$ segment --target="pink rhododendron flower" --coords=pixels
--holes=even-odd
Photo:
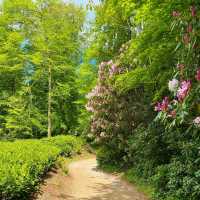
[[[111,77],[116,74],[119,74],[121,72],[121,68],[115,64],[113,64],[109,70],[109,73],[110,77]]]
[[[110,61],[109,60],[107,64],[109,65],[112,65],[113,63],[113,61],[111,60]]]
[[[161,104],[162,103],[158,102],[155,107],[155,111],[159,112],[160,110],[161,112]]]
[[[112,75],[118,72],[117,67],[117,65],[113,64],[109,70],[110,75]]]
[[[198,117],[196,117],[193,121],[194,125],[198,127],[200,127],[200,116]]]
[[[166,111],[168,109],[169,103],[169,98],[167,97],[165,97],[162,102],[161,106],[161,110],[164,111]]]
[[[194,5],[190,7],[190,9],[192,17],[195,17],[196,15],[196,9]]]
[[[167,97],[165,97],[162,102],[161,104],[159,101],[155,107],[155,111],[159,111],[157,112],[162,111],[167,111],[169,104],[169,98]]]
[[[182,80],[181,85],[178,90],[177,92],[177,96],[179,101],[183,101],[186,97],[188,94],[191,87],[191,81],[183,81]]]
[[[198,68],[197,73],[195,77],[197,81],[200,81],[200,68],[199,70]]]
[[[181,16],[181,13],[178,11],[173,11],[172,15],[173,17],[177,17]]]
[[[103,94],[107,92],[107,88],[103,86],[99,85],[97,85],[96,87],[95,85],[95,89],[94,87],[91,92],[86,95],[86,98],[89,99],[93,98],[94,97],[102,96]]]

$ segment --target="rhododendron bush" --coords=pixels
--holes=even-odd
[[[187,124],[190,129],[191,126],[200,127],[199,119],[200,115],[199,105],[200,107],[200,59],[199,61],[200,54],[199,50],[200,44],[200,36],[197,34],[200,30],[198,25],[199,23],[199,19],[197,15],[197,8],[195,5],[191,5],[188,10],[184,12],[178,11],[173,11],[172,15],[174,18],[172,26],[173,29],[177,29],[177,40],[178,42],[176,50],[177,55],[179,63],[174,68],[174,77],[168,83],[169,90],[172,94],[168,97],[164,97],[163,101],[157,103],[154,110],[160,112],[155,120],[160,120],[164,122],[167,126],[165,127],[170,128],[176,126],[180,124]]]
[[[89,137],[94,136],[97,143],[106,146],[106,148],[113,150],[114,154],[110,154],[113,162],[120,163],[120,160],[122,159],[128,160],[127,156],[126,147],[128,142],[128,138],[134,129],[144,120],[145,116],[145,109],[138,102],[141,100],[142,90],[138,91],[138,95],[136,95],[136,91],[129,92],[129,96],[118,93],[118,90],[115,86],[115,78],[120,75],[126,72],[128,69],[117,64],[111,60],[107,62],[103,62],[99,65],[98,74],[98,78],[96,86],[92,90],[91,92],[86,95],[88,102],[86,108],[91,114],[90,128],[90,132]],[[123,165],[123,161],[121,164]]]
[[[114,64],[112,60],[107,62],[103,62],[99,65],[98,76],[98,80],[96,85],[89,94],[85,97],[88,98],[88,102],[86,106],[87,110],[92,113],[91,120],[91,132],[96,136],[96,140],[99,141],[109,139],[117,135],[121,130],[119,129],[123,127],[123,123],[126,130],[132,127],[128,127],[129,123],[127,122],[130,121],[134,114],[127,110],[127,106],[129,99],[122,96],[118,95],[113,86],[112,83],[114,76],[123,73],[124,69],[118,65]],[[129,115],[129,119],[124,116],[125,111]]]
[[[120,67],[113,63],[112,59],[111,61],[107,62],[103,62],[99,65],[98,76],[98,80],[97,84],[89,94],[87,94],[88,102],[86,106],[86,109],[91,112],[92,112],[91,127],[91,132],[95,134],[98,140],[108,137],[111,137],[112,131],[109,132],[106,130],[112,129],[112,130],[116,127],[120,125],[117,124],[117,114],[119,113],[113,112],[118,108],[115,106],[120,106],[119,104],[115,105],[116,100],[117,102],[117,96],[111,85],[110,83],[109,85],[109,79],[111,79],[114,74],[116,74],[120,73],[121,69]]]
[[[178,43],[174,53],[178,62],[176,66],[174,66],[174,71],[172,79],[168,83],[169,95],[164,97],[163,100],[155,105],[155,110],[158,114],[155,120],[156,122],[160,122],[164,124],[165,132],[164,140],[168,143],[167,148],[172,150],[172,155],[170,161],[158,166],[155,174],[153,178],[156,187],[155,196],[159,199],[181,199],[185,200],[190,199],[198,200],[200,197],[200,184],[199,167],[200,161],[199,156],[200,136],[199,138],[200,128],[200,57],[199,16],[199,7],[197,5],[191,5],[184,10],[177,10],[172,12],[173,19],[172,28],[176,33],[176,40]]]

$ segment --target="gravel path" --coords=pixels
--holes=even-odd
[[[47,178],[44,184],[41,188],[41,193],[37,199],[38,200],[148,200],[142,193],[138,192],[134,186],[120,179],[120,177],[116,175],[111,175],[103,172],[97,169],[97,165],[95,157],[90,159],[72,162],[69,166],[69,172],[68,176],[64,176],[61,172],[57,171],[53,171],[49,173]]]

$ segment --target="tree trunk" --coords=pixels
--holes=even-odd
[[[51,65],[49,65],[48,78],[48,137],[51,137],[51,130],[52,132],[51,127],[51,107],[52,95],[51,97],[52,93],[52,78],[51,69]]]

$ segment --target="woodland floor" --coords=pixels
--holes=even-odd
[[[89,158],[84,158],[65,165],[68,169],[68,175],[66,175],[61,171],[63,170],[55,169],[49,172],[44,182],[41,187],[40,191],[36,200],[148,200],[145,195],[137,191],[137,189],[132,185],[121,179],[119,175],[113,175],[103,172],[97,168],[96,158],[93,156]]]

